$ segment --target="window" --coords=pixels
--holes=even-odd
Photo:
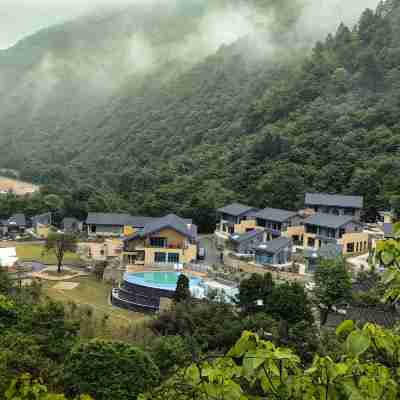
[[[166,239],[161,237],[154,237],[150,238],[150,245],[153,247],[157,247],[162,248],[166,247],[167,243]]]
[[[91,233],[96,233],[96,225],[90,225],[90,229]]]
[[[166,253],[156,252],[154,258],[155,262],[158,263],[165,263],[166,261]]]
[[[354,251],[354,243],[348,243],[347,246],[347,252],[349,253],[353,253]]]
[[[179,263],[179,253],[169,253],[168,256],[168,262],[171,263]]]
[[[264,227],[266,227],[266,221],[262,219],[257,219],[257,226]]]
[[[315,245],[315,239],[313,238],[308,238],[307,245],[309,247],[314,247]]]

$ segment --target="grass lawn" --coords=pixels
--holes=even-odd
[[[20,261],[31,261],[33,260],[47,264],[52,264],[57,265],[57,260],[53,252],[47,254],[43,254],[44,246],[40,244],[17,244],[16,248],[17,256]],[[64,261],[67,262],[79,261],[80,259],[78,254],[67,252],[64,257]]]
[[[110,305],[109,300],[111,286],[103,282],[98,281],[92,276],[85,277],[80,277],[69,280],[71,282],[76,282],[80,284],[73,290],[59,290],[52,288],[59,282],[46,282],[44,288],[46,294],[53,299],[65,302],[72,301],[79,305],[88,305],[92,307],[97,318],[102,318],[105,314],[109,315],[112,324],[115,325],[126,326],[138,321],[142,321],[147,318],[145,315],[114,307]]]

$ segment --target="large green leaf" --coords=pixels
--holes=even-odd
[[[351,332],[346,341],[346,348],[348,352],[349,353],[353,356],[357,357],[364,353],[364,352],[368,350],[369,347],[371,342],[370,337],[366,335],[366,334],[359,330]]]

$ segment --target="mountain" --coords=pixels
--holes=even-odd
[[[395,177],[400,168],[398,131],[400,55],[399,38],[400,0],[387,0],[374,11],[366,10],[357,25],[350,29],[343,24],[310,52],[307,37],[301,36],[294,2],[257,2],[237,13],[238,2],[220,0],[210,10],[203,1],[183,2],[155,13],[154,3],[144,8],[139,6],[84,18],[40,32],[0,54],[0,167],[19,169],[22,177],[47,185],[47,190],[63,196],[66,213],[80,214],[90,210],[128,211],[133,213],[162,214],[170,211],[193,217],[205,230],[212,226],[215,207],[231,200],[239,200],[259,206],[299,207],[306,189],[363,194],[370,209],[396,204],[400,187]],[[212,40],[214,27],[229,25],[227,46]]]

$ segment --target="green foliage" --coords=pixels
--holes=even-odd
[[[178,279],[174,295],[174,301],[178,303],[190,300],[191,296],[190,289],[189,291],[189,286],[190,282],[188,276],[187,278],[184,274],[180,274],[178,278]]]
[[[156,334],[166,336],[173,336],[180,335],[185,338],[192,352],[197,354],[215,351],[224,351],[233,345],[244,329],[251,329],[263,335],[266,333],[276,336],[277,330],[277,323],[269,316],[263,313],[247,316],[240,316],[237,312],[234,307],[228,304],[203,301],[204,302],[177,303],[171,311],[164,312],[151,322],[150,327]]]
[[[150,349],[153,360],[158,367],[163,377],[164,376],[176,367],[181,367],[191,361],[191,354],[189,350],[189,344],[181,336],[175,335],[177,336],[162,336],[156,339],[151,345],[151,349]]]
[[[4,395],[6,400],[66,400],[65,396],[61,394],[57,394],[49,393],[47,387],[37,380],[32,379],[29,374],[22,374],[18,379],[14,379],[7,390]],[[88,396],[82,395],[74,399],[76,400],[90,400],[92,399]]]
[[[307,400],[350,400],[357,399],[376,400],[380,399],[393,400],[398,398],[399,392],[397,368],[400,364],[399,353],[400,337],[392,332],[368,323],[362,330],[356,328],[346,321],[338,330],[343,339],[343,354],[338,362],[327,356],[323,357],[316,354],[310,367],[304,369],[295,353],[283,347],[278,347],[250,332],[243,332],[242,336],[226,355],[211,361],[201,361],[178,373],[158,389],[147,395],[142,396],[142,399],[150,399],[173,398],[179,400],[193,399],[197,400],[234,399],[242,400],[246,399]]]
[[[329,312],[332,310],[333,306],[341,306],[351,299],[351,277],[347,269],[344,258],[339,258],[334,260],[328,260],[320,259],[317,266],[314,276],[315,286],[314,294],[321,311],[321,324],[324,325],[326,323]]]
[[[149,355],[145,352],[128,344],[108,342],[97,340],[77,346],[70,354],[65,365],[65,382],[67,391],[71,394],[87,393],[91,395],[97,400],[136,400],[138,394],[151,388],[158,384],[160,377],[159,370]]]
[[[290,283],[276,284],[273,282],[271,272],[263,275],[257,274],[253,274],[247,279],[242,280],[239,287],[238,304],[245,313],[251,313],[263,311],[270,315],[277,320],[283,320],[289,323],[295,324],[302,321],[313,322],[313,318],[311,310],[311,304],[303,287],[297,283]]]

